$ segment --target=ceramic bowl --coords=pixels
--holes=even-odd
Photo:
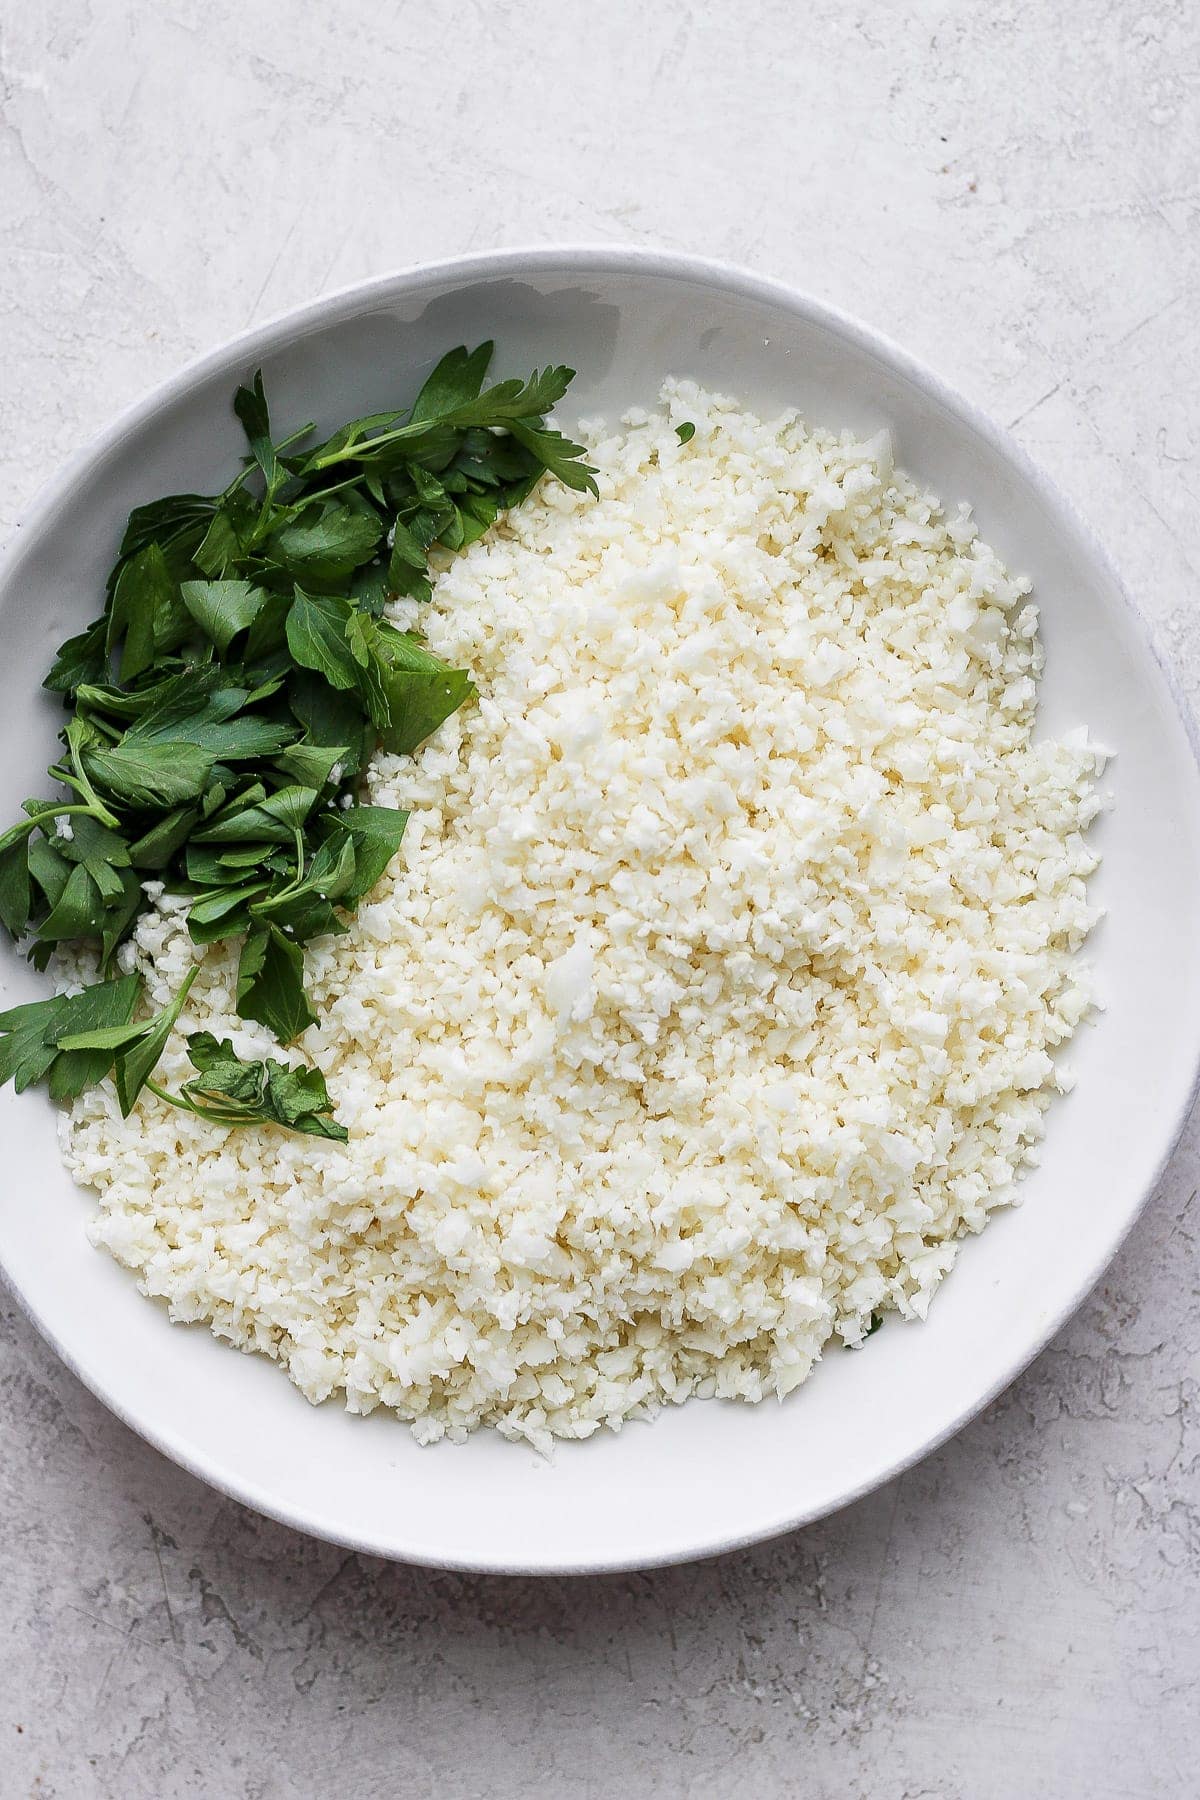
[[[84,1233],[92,1202],[60,1166],[54,1109],[40,1094],[1,1092],[0,1262],[30,1316],[69,1366],[122,1419],[186,1469],[250,1506],[302,1530],[381,1556],[461,1568],[537,1572],[640,1568],[720,1551],[809,1522],[864,1494],[930,1451],[1000,1391],[1054,1333],[1095,1283],[1153,1187],[1188,1110],[1200,1057],[1200,779],[1188,729],[1140,620],[1112,570],[1060,497],[1006,436],[898,348],[812,299],[742,272],[678,256],[605,249],[498,252],[363,283],[242,336],[170,379],[78,456],[35,505],[0,571],[0,820],[43,785],[59,714],[39,685],[57,643],[92,617],[128,510],[166,491],[219,489],[243,448],[229,404],[233,387],[261,363],[277,421],[314,419],[321,428],[404,401],[447,346],[496,337],[501,371],[565,360],[578,369],[566,421],[650,401],[666,373],[690,376],[770,412],[792,405],[823,426],[892,430],[898,461],[950,502],[966,499],[1005,561],[1034,579],[1048,653],[1038,729],[1052,733],[1083,724],[1116,754],[1105,782],[1114,803],[1094,829],[1103,862],[1093,892],[1108,914],[1088,944],[1105,1009],[1070,1048],[1078,1087],[1051,1108],[1041,1165],[1023,1182],[1022,1201],[967,1244],[924,1324],[891,1323],[859,1353],[831,1352],[809,1382],[783,1405],[699,1402],[542,1458],[485,1430],[465,1445],[420,1449],[395,1418],[310,1406],[272,1363],[236,1353],[200,1328],[177,1328]],[[45,991],[18,955],[0,950],[0,994],[8,1005]]]

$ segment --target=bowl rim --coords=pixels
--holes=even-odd
[[[1200,774],[1200,729],[1172,665],[1160,648],[1148,617],[1129,591],[1104,546],[1070,500],[1008,431],[888,335],[788,282],[759,274],[735,262],[645,245],[570,243],[511,246],[408,264],[343,286],[271,317],[194,356],[120,411],[68,457],[35,493],[0,553],[0,586],[18,577],[28,541],[53,517],[79,480],[127,439],[210,377],[239,361],[264,357],[296,336],[352,316],[374,302],[455,282],[525,274],[646,274],[687,280],[781,308],[879,357],[971,429],[999,458],[1015,467],[1080,540],[1130,612],[1167,688]],[[418,1555],[330,1528],[207,1465],[184,1441],[141,1420],[65,1347],[2,1264],[0,1281],[61,1362],[115,1417],[165,1457],[208,1486],[276,1523],[347,1550],[399,1563],[461,1572],[548,1577],[639,1571],[701,1561],[776,1539],[838,1512],[894,1480],[938,1449],[984,1411],[1035,1360],[1081,1306],[1113,1261],[1162,1179],[1200,1092],[1200,1048],[1190,1084],[1150,1180],[1117,1231],[1081,1276],[1070,1297],[1042,1324],[1006,1371],[943,1426],[829,1504],[810,1505],[772,1526],[641,1558],[617,1556],[541,1565],[484,1558]]]

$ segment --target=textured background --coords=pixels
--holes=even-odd
[[[797,282],[887,330],[1015,431],[1087,515],[1134,587],[1190,691],[1200,682],[1200,623],[1196,614],[1200,231],[1200,29],[1193,0],[876,0],[636,1],[340,0],[338,7],[257,0],[9,0],[0,7],[0,314],[0,525],[8,528],[61,458],[126,402],[201,349],[316,292],[410,261],[508,242],[587,240],[655,243],[718,254]],[[0,1305],[0,1796],[229,1797],[790,1794],[886,1800],[1125,1800],[1196,1793],[1200,1734],[1200,1431],[1196,1419],[1199,1136],[1195,1123],[1106,1285],[1015,1387],[947,1448],[864,1504],[778,1545],[659,1575],[536,1583],[448,1576],[382,1565],[299,1538],[222,1500],[142,1446],[61,1369],[8,1301]]]

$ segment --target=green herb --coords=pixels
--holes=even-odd
[[[696,429],[695,424],[690,421],[685,421],[674,429],[681,445],[687,444],[694,437]]]
[[[140,992],[140,979],[133,975],[90,986],[78,994],[61,996],[12,1008],[0,1016],[0,1084],[12,1080],[17,1092],[47,1079],[55,1099],[71,1098],[104,1077],[112,1067],[115,1053],[104,1050],[63,1049],[62,1038],[112,1027],[124,1027],[132,1017]]]
[[[233,398],[250,454],[220,495],[174,494],[137,508],[129,517],[100,617],[61,647],[44,685],[64,698],[63,753],[48,772],[65,796],[25,802],[25,816],[0,836],[0,923],[42,969],[59,943],[84,940],[97,946],[102,977],[146,902],[140,882],[148,873],[188,899],[188,929],[197,945],[241,936],[236,1009],[291,1044],[316,1021],[303,984],[303,944],[339,930],[398,849],[407,814],[354,804],[354,778],[376,746],[408,755],[477,691],[467,671],[445,666],[416,632],[399,630],[383,616],[389,599],[429,599],[431,553],[469,545],[550,472],[576,491],[598,491],[582,449],[545,423],[574,374],[560,365],[485,387],[493,346],[453,349],[431,372],[410,408],[355,419],[304,451],[311,427],[276,438],[260,371]],[[0,1081],[46,1082],[65,1099],[112,1072],[126,1114],[144,1087],[226,1125],[265,1121],[339,1138],[320,1074],[279,1063],[240,1063],[228,1045],[192,1038],[197,1077],[172,1097],[149,1079],[185,1002],[192,976],[162,1013],[134,1022],[140,985],[131,976],[0,1015]]]
[[[228,1040],[220,1041],[203,1031],[188,1037],[188,1056],[199,1073],[183,1085],[177,1096],[152,1084],[153,1091],[173,1104],[182,1105],[204,1119],[230,1127],[271,1122],[293,1131],[340,1141],[348,1139],[347,1130],[334,1119],[324,1078],[316,1068],[294,1068],[276,1061],[241,1061]]]
[[[228,581],[186,581],[180,584],[180,595],[189,613],[214,644],[221,655],[227,653],[234,637],[251,625],[270,597],[265,592],[248,581],[232,580]]]
[[[281,1043],[289,1044],[317,1020],[306,999],[303,986],[303,954],[298,943],[274,924],[255,925],[247,936],[242,947],[237,980],[237,1009],[240,1016],[258,1021],[267,1026]]]
[[[128,1116],[160,1057],[198,971],[193,967],[188,973],[172,1002],[163,1010],[144,1021],[119,1023],[73,1033],[59,1039],[60,1048],[66,1052],[109,1053],[113,1059],[115,1082],[123,1116]]]

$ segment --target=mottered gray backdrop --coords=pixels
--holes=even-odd
[[[1200,682],[1196,517],[1200,494],[1200,21],[1190,0],[808,0],[658,0],[421,0],[292,0],[44,0],[0,8],[0,475],[0,528],[13,529],[41,481],[120,406],[221,338],[322,291],[404,263],[507,243],[625,241],[715,254],[785,278],[885,329],[1011,429],[1074,500],[1122,569],[1191,694]],[[61,1368],[6,1295],[0,1304],[0,1796],[306,1799],[311,1796],[868,1796],[873,1800],[1127,1800],[1192,1793],[1200,1744],[1200,1431],[1195,1420],[1200,1147],[1192,1124],[1147,1212],[1102,1286],[1034,1367],[957,1439],[874,1497],[791,1539],[694,1567],[638,1576],[540,1582],[457,1576],[389,1566],[304,1539],[225,1501],[142,1445]]]

